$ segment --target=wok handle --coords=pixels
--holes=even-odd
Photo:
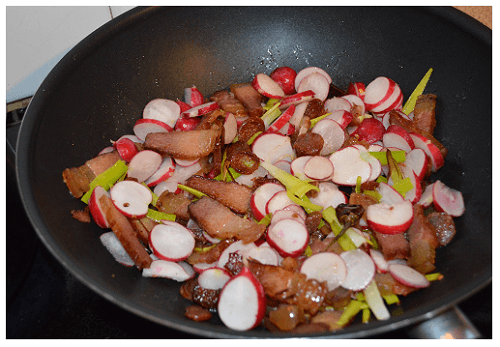
[[[482,338],[481,334],[473,324],[459,308],[458,306],[453,306],[453,307],[439,315],[409,328],[407,332],[410,338],[427,339],[475,339]]]

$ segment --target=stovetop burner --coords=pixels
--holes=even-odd
[[[61,339],[86,338],[93,339],[112,338],[129,339],[170,338],[181,339],[188,338],[195,339],[199,337],[177,331],[152,322],[122,309],[94,292],[78,280],[55,259],[39,240],[29,222],[18,194],[15,176],[15,145],[24,110],[20,110],[15,114],[8,115],[7,138],[7,189],[6,193],[7,217],[7,288],[6,337],[11,339],[42,338]],[[468,316],[485,338],[492,338],[492,286],[491,284],[467,300],[459,304],[459,308]],[[402,339],[409,337],[404,328],[371,338]]]

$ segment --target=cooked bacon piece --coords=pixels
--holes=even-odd
[[[319,211],[315,211],[308,214],[305,221],[306,227],[309,233],[313,233],[317,230],[322,219],[322,213]]]
[[[193,277],[193,278],[183,283],[180,289],[180,293],[182,297],[188,300],[193,301],[193,292],[194,288],[198,285],[198,277]]]
[[[372,196],[367,194],[357,193],[351,193],[349,199],[349,204],[357,205],[361,205],[364,209],[364,212],[362,216],[362,219],[366,220],[366,212],[369,205],[373,205],[379,202]]]
[[[293,145],[298,157],[303,156],[314,156],[319,155],[324,145],[324,141],[323,137],[319,134],[311,132],[306,132],[306,133],[298,135]]]
[[[153,228],[153,227],[157,225],[158,223],[146,217],[144,217],[139,219],[131,218],[128,219],[135,231],[140,241],[144,244],[148,244],[149,240],[149,234]]]
[[[236,117],[240,117],[247,116],[247,112],[244,105],[234,96],[234,94],[229,91],[225,90],[221,90],[214,93],[210,98],[211,101],[215,101],[224,111],[233,113]]]
[[[337,323],[339,320],[343,312],[340,310],[324,310],[326,311],[321,312],[316,315],[311,319],[311,323],[320,324],[324,324],[328,325],[329,329],[329,331],[333,331],[342,329],[342,326]]]
[[[262,96],[254,89],[250,83],[242,83],[240,84],[231,85],[230,90],[234,95],[245,107],[250,117],[260,117],[265,113],[261,104]]]
[[[248,260],[248,267],[250,270],[256,277],[262,285],[266,295],[272,299],[281,300],[288,297],[286,293],[291,289],[289,288],[296,273],[279,266],[277,266],[262,264],[256,261]],[[290,296],[296,293],[292,293]]]
[[[418,133],[422,135],[432,142],[440,151],[445,159],[448,151],[438,140],[434,138],[432,134],[418,129],[414,122],[405,118],[395,111],[390,111],[389,123],[392,125],[396,125],[400,126],[409,132],[414,132]]]
[[[393,294],[405,296],[412,292],[417,290],[417,288],[413,288],[405,285],[395,280],[393,276],[389,273],[376,273],[374,277],[381,295],[383,296]]]
[[[355,145],[361,145],[368,149],[368,148],[370,145],[369,143],[363,140],[359,140],[359,135],[357,134],[352,135],[354,136],[349,135],[346,130],[345,134],[347,135],[345,137],[346,139],[342,145],[342,148]]]
[[[213,309],[217,307],[218,300],[220,295],[221,289],[213,290],[215,289],[208,289],[201,287],[199,284],[193,287],[193,302],[194,302],[203,307],[209,309]]]
[[[432,94],[426,94],[418,96],[414,109],[414,116],[413,121],[415,124],[415,126],[419,131],[427,133],[432,134],[436,125],[435,115],[436,99],[436,95]]]
[[[324,102],[318,99],[313,99],[308,102],[305,112],[304,110],[304,116],[308,116],[311,120],[322,115],[326,113],[323,107],[324,106]]]
[[[297,327],[300,324],[306,322],[306,318],[304,312],[302,308],[296,305],[284,304],[280,304],[277,308],[269,312],[269,318],[270,322],[274,324],[280,331],[290,331]]]
[[[232,210],[237,213],[244,214],[250,211],[250,203],[252,195],[252,190],[248,187],[235,182],[218,181],[200,176],[193,176],[185,182],[185,185],[200,191],[206,194],[210,197],[218,201]]]
[[[435,261],[435,251],[439,244],[435,228],[429,221],[424,214],[424,210],[422,206],[418,204],[413,205],[414,215],[414,219],[407,232],[407,236],[409,240],[411,254],[407,264],[423,274],[429,273],[435,269],[434,263]]]
[[[73,218],[81,222],[86,223],[90,223],[91,221],[90,211],[88,207],[88,206],[83,210],[72,210],[71,213]]]
[[[196,248],[187,259],[187,262],[193,265],[199,263],[205,263],[209,264],[213,263],[218,260],[223,251],[231,244],[237,240],[233,238],[222,240],[213,247],[206,251],[198,251]]]
[[[292,292],[295,292],[293,296],[286,299],[285,302],[297,305],[312,315],[314,315],[319,311],[323,304],[324,298],[328,291],[326,282],[320,282],[314,279],[307,279],[305,275],[301,273],[297,273],[296,272],[291,284]]]
[[[252,220],[243,218],[233,213],[230,209],[219,202],[207,196],[203,197],[189,205],[189,211],[192,218],[196,223],[212,237],[223,239],[236,237],[246,243],[253,242],[259,239],[266,230],[265,224],[259,224]]]
[[[397,234],[392,235],[373,232],[382,253],[383,253],[386,260],[401,259],[407,259],[410,255],[410,246],[403,233]]]
[[[244,266],[243,260],[243,256],[242,255],[235,252],[229,254],[228,260],[224,267],[232,276],[236,276],[240,273]]]
[[[204,321],[211,319],[212,315],[212,314],[209,309],[202,307],[198,305],[193,305],[186,308],[185,315],[188,319],[199,322]]]
[[[120,158],[120,157],[117,151],[106,153],[89,160],[83,165],[79,167],[68,168],[63,171],[63,180],[66,184],[71,194],[76,198],[80,198],[90,189],[89,184],[99,175],[114,165]]]
[[[453,238],[456,234],[456,230],[454,222],[453,217],[444,212],[431,212],[427,217],[429,221],[435,228],[439,244],[439,247],[447,245]]]
[[[265,125],[263,121],[260,117],[255,116],[251,116],[242,122],[238,127],[238,131],[237,135],[239,141],[246,143],[249,139],[257,133],[265,131]]]
[[[244,175],[248,175],[252,173],[258,169],[260,164],[259,158],[252,152],[251,147],[247,144],[249,143],[239,140],[231,144],[226,147],[226,157],[227,155],[226,163],[229,165],[237,172]]]
[[[190,217],[188,210],[188,206],[191,202],[191,200],[183,194],[176,194],[168,191],[164,191],[159,197],[156,206],[159,211],[164,213],[173,214],[177,216],[176,220],[178,219],[181,221],[188,221]]]
[[[330,306],[337,310],[341,310],[349,304],[351,300],[352,291],[344,288],[340,286],[340,287],[328,292],[325,296],[324,302],[326,306]]]
[[[110,197],[103,195],[98,199],[104,211],[111,228],[121,243],[128,254],[134,262],[138,269],[149,268],[152,261],[152,259],[140,242],[132,226],[126,217],[119,212],[115,207]]]
[[[149,133],[146,137],[144,144],[143,143],[144,148],[152,150],[164,155],[168,155],[176,159],[189,160],[193,160],[207,156],[214,151],[217,139],[220,135],[220,129],[212,129],[206,130],[176,131],[160,133]]]

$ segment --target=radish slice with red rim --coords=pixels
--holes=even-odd
[[[443,183],[438,180],[434,183],[432,191],[434,206],[438,212],[444,212],[454,217],[458,217],[462,215],[465,211],[465,207],[463,197],[461,192],[447,186]]]
[[[346,251],[340,254],[340,256],[344,262],[347,270],[346,276],[341,285],[343,287],[355,291],[363,290],[372,280],[375,274],[375,265],[371,257],[367,253],[360,249],[354,249],[356,250]]]
[[[282,257],[297,257],[302,254],[307,246],[309,238],[309,234],[304,223],[294,219],[283,219],[269,227],[266,235],[266,239],[270,246],[274,248]]]
[[[427,185],[423,192],[421,197],[419,201],[418,200],[418,204],[422,205],[422,207],[426,208],[430,206],[433,202],[433,187],[434,183],[430,183],[432,184]]]
[[[350,146],[341,149],[333,153],[329,158],[334,167],[334,173],[332,177],[333,182],[340,185],[353,186],[357,185],[357,178],[361,176],[361,183],[367,182],[370,177],[372,169],[369,163],[362,159],[360,151],[356,147]]]
[[[161,182],[166,180],[174,175],[176,165],[171,157],[164,157],[162,162],[160,166],[156,172],[144,182],[149,187],[153,187]]]
[[[88,206],[92,217],[95,223],[100,227],[105,229],[110,227],[108,222],[106,218],[106,215],[100,203],[100,197],[103,195],[110,196],[109,192],[104,189],[104,188],[100,186],[96,186],[92,192],[91,196],[88,202]]]
[[[143,111],[143,119],[152,119],[160,121],[168,125],[169,127],[173,128],[177,120],[180,116],[180,106],[175,102],[171,100],[165,99],[153,99],[146,105]]]
[[[122,159],[128,163],[129,162],[130,162],[133,157],[139,152],[135,144],[131,139],[124,137],[122,137],[114,143],[114,146],[118,152],[121,158]]]
[[[259,72],[252,81],[252,86],[261,94],[267,97],[277,99],[282,99],[285,95],[284,91],[279,84],[275,82],[272,78],[265,74]]]
[[[138,119],[133,128],[133,132],[143,143],[148,133],[152,133],[165,132],[169,132],[173,131],[172,127],[163,122],[153,119]]]
[[[417,288],[424,288],[429,286],[430,284],[426,277],[416,270],[406,265],[398,264],[389,264],[388,269],[392,276],[399,282],[410,287]]]
[[[258,261],[262,264],[275,266],[279,266],[279,254],[271,247],[266,243],[260,246],[253,248],[246,252],[244,252],[244,256],[248,259],[253,259]]]
[[[287,211],[292,211],[298,214],[304,221],[307,217],[307,215],[304,209],[300,206],[294,203],[284,207],[282,210]]]
[[[253,193],[251,199],[251,209],[254,216],[257,220],[260,220],[266,216],[266,207],[268,202],[277,192],[285,190],[285,187],[280,184],[272,182],[267,182],[257,188]]]
[[[376,267],[380,272],[385,273],[388,271],[388,267],[389,265],[384,256],[380,251],[374,249],[370,249],[369,251],[372,258],[376,266]]]
[[[232,253],[237,253],[241,255],[245,258],[245,254],[247,254],[253,249],[257,247],[254,243],[242,244],[244,243],[240,240],[237,241],[232,243],[221,253],[217,263],[217,267],[222,268],[224,268],[225,264],[227,263],[229,259],[229,255]]]
[[[346,129],[353,119],[353,116],[351,112],[343,110],[337,110],[332,112],[330,112],[332,113],[324,118],[333,120],[339,124],[343,129]]]
[[[205,270],[199,275],[198,279],[198,283],[201,287],[206,289],[215,290],[222,289],[223,287],[231,277],[231,276],[227,270],[220,268],[214,267]]]
[[[160,260],[155,260],[151,263],[150,268],[144,268],[142,272],[142,277],[151,277],[166,278],[174,280],[180,282],[184,282],[194,277],[196,273],[189,264],[183,261],[179,262],[175,262],[159,259]]]
[[[100,236],[100,241],[110,253],[117,262],[128,267],[131,267],[135,265],[135,263],[128,254],[123,246],[114,233],[114,232],[110,231],[105,233]]]
[[[167,224],[158,224],[152,229],[149,235],[149,244],[151,249],[156,256],[161,259],[177,262],[186,259],[192,252],[195,246],[195,240],[193,235],[190,230],[180,224],[175,222],[172,222]]]
[[[313,156],[305,163],[304,168],[304,173],[308,178],[319,181],[329,179],[333,175],[334,169],[332,162],[328,158],[321,156]]]
[[[309,198],[312,203],[320,206],[327,207],[331,206],[335,208],[340,204],[344,204],[348,203],[348,199],[346,195],[340,190],[339,190],[337,185],[332,182],[326,181],[324,182],[319,182],[318,188],[321,189],[316,196],[312,196]]]
[[[367,111],[370,111],[374,108],[379,106],[390,98],[393,94],[396,83],[392,80],[383,76],[381,76],[376,78],[366,86],[365,93],[364,101],[365,105]]]
[[[297,105],[304,102],[312,100],[314,98],[315,94],[312,90],[308,90],[303,92],[287,96],[284,97],[281,101],[280,107],[278,108],[283,109],[287,108],[292,105]]]
[[[184,89],[184,99],[185,103],[189,105],[192,109],[192,107],[196,107],[203,104],[204,102],[204,98],[202,93],[194,86],[187,88]]]
[[[279,133],[265,133],[257,138],[252,145],[252,150],[255,155],[260,159],[267,162],[272,163],[282,159],[292,161],[295,157],[295,152],[292,147],[290,137],[283,135]]]
[[[270,224],[272,225],[273,224],[283,219],[291,218],[292,219],[296,219],[304,223],[305,223],[305,220],[302,215],[292,210],[286,210],[282,209],[274,212],[272,216]]]
[[[273,165],[282,170],[288,173],[291,173],[291,165],[290,161],[284,160],[278,160],[277,162],[273,163]]]
[[[189,160],[178,159],[174,159],[176,165],[180,166],[181,167],[187,167],[196,164],[199,160],[199,158],[195,159]]]
[[[344,111],[350,112],[352,107],[352,106],[351,102],[347,99],[339,97],[332,97],[334,98],[327,99],[324,104],[324,107],[327,112]]]
[[[351,107],[358,106],[362,107],[361,108],[360,112],[362,116],[363,115],[365,114],[365,106],[364,102],[359,96],[351,94],[348,94],[341,97],[341,98],[346,100],[350,102],[351,103]]]
[[[422,135],[415,133],[411,133],[409,134],[412,139],[414,143],[415,148],[419,148],[423,150],[427,155],[431,162],[431,171],[434,172],[438,171],[442,167],[444,166],[444,158],[439,148],[428,139]]]
[[[338,255],[332,252],[324,252],[315,254],[307,258],[303,263],[300,269],[300,272],[306,275],[308,279],[314,279],[322,282],[326,281],[329,292],[330,291],[334,290],[342,284],[347,275],[347,268],[343,259]]]
[[[154,174],[159,168],[163,161],[163,157],[158,153],[154,151],[150,150],[143,150],[138,153],[133,157],[128,166],[127,177],[136,179],[140,183],[144,182]]]
[[[196,117],[201,116],[218,109],[220,108],[217,102],[213,101],[214,102],[208,102],[192,108],[182,113],[182,117]]]
[[[148,213],[148,207],[152,200],[152,193],[147,187],[135,181],[126,180],[116,183],[110,190],[110,196],[115,207],[128,218],[142,218]]]
[[[193,264],[193,269],[196,273],[200,274],[204,271],[208,269],[213,268],[217,266],[217,262],[214,262],[209,264],[207,263],[199,263]]]
[[[308,75],[301,80],[297,90],[299,93],[311,90],[315,93],[315,98],[323,101],[327,98],[329,91],[330,87],[330,83],[324,75],[320,73],[315,72]]]
[[[326,118],[321,120],[312,128],[311,132],[316,133],[322,136],[324,143],[320,153],[322,156],[331,154],[336,151],[340,149],[345,141],[345,135],[344,130],[338,123],[331,119]]]
[[[368,206],[366,213],[367,222],[370,228],[375,231],[384,234],[396,234],[404,232],[409,228],[413,220],[413,206],[410,201],[404,200],[403,202],[395,203],[391,205],[386,203],[380,203]]]
[[[389,204],[393,204],[403,202],[404,200],[403,196],[393,188],[393,187],[386,183],[382,182],[381,181],[376,189],[377,191],[381,196],[380,202]]]
[[[301,70],[297,73],[297,75],[295,79],[295,89],[298,90],[298,88],[302,80],[307,76],[313,73],[318,73],[322,75],[327,79],[328,83],[328,84],[332,83],[332,79],[328,73],[324,70],[318,67],[311,66],[313,67],[308,67]]]
[[[298,157],[293,160],[292,160],[290,168],[290,173],[296,177],[302,180],[307,180],[307,177],[304,172],[304,167],[306,163],[313,156],[300,156],[302,157]]]
[[[266,297],[263,288],[261,284],[248,268],[244,267],[238,275],[231,278],[223,288],[220,294],[217,309],[220,318],[227,327],[234,330],[243,331],[252,329],[260,324],[266,313]]]
[[[288,196],[286,190],[276,192],[273,196],[267,203],[265,208],[266,214],[273,213],[289,205],[294,203]]]
[[[237,134],[237,123],[236,118],[233,113],[227,113],[225,117],[224,125],[224,144],[228,144],[232,142],[236,136]]]

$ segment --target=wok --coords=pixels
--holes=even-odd
[[[491,281],[492,265],[492,132],[492,60],[491,31],[472,19],[451,8],[377,7],[207,7],[169,7],[165,8],[137,8],[109,22],[84,39],[64,57],[42,83],[27,110],[18,136],[16,166],[19,190],[25,209],[39,237],[56,258],[74,275],[93,290],[115,304],[140,316],[174,329],[199,336],[220,338],[287,337],[291,335],[275,335],[261,328],[246,332],[230,331],[215,317],[209,322],[199,323],[184,318],[184,308],[191,304],[179,295],[180,282],[142,277],[140,272],[117,264],[98,240],[102,230],[93,224],[83,224],[71,218],[70,210],[83,208],[82,202],[70,196],[61,176],[64,168],[81,165],[123,134],[132,133],[132,127],[147,102],[154,98],[182,99],[184,88],[194,85],[206,96],[233,83],[247,81],[260,72],[268,74],[277,67],[285,65],[297,70],[309,66],[319,66],[329,72],[335,85],[345,90],[351,81],[368,82],[381,75],[395,79],[407,98],[429,68],[435,69],[425,92],[438,94],[436,136],[449,150],[445,167],[431,177],[463,192],[467,213],[456,219],[457,235],[451,243],[438,251],[436,264],[444,279],[403,299],[401,306],[389,306],[393,314],[389,320],[362,324],[357,321],[342,331],[314,336],[351,338],[371,336],[414,324],[438,315],[481,289]]]

